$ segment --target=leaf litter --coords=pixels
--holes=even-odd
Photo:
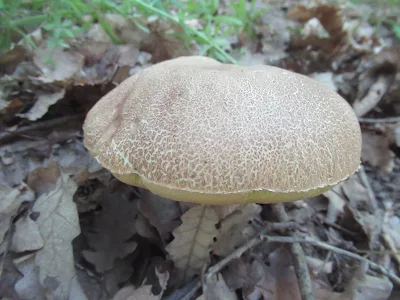
[[[150,29],[150,33],[143,32],[134,24],[114,13],[103,16],[118,35],[121,45],[113,45],[101,26],[95,24],[68,49],[48,49],[44,46],[46,37],[39,30],[30,33],[38,49],[22,42],[0,57],[0,241],[1,263],[0,296],[18,299],[181,299],[187,295],[194,299],[300,299],[298,284],[289,253],[285,247],[275,243],[266,243],[251,249],[233,260],[221,271],[200,281],[209,266],[214,265],[256,236],[261,227],[272,227],[267,234],[280,235],[287,233],[277,225],[268,205],[232,205],[224,207],[205,207],[171,201],[118,182],[92,158],[83,146],[81,129],[84,115],[99,98],[129,76],[154,63],[180,55],[194,55],[200,53],[202,47],[193,41],[185,47],[176,36],[182,33],[181,29],[168,21],[142,17],[139,22]],[[271,1],[257,0],[254,7],[263,12],[253,26],[255,35],[250,38],[241,32],[229,35],[224,48],[243,65],[272,64],[307,75],[327,84],[345,98],[358,114],[363,135],[362,160],[367,182],[357,175],[321,196],[287,205],[289,219],[301,238],[310,238],[360,254],[396,274],[400,273],[399,238],[400,222],[398,200],[400,196],[400,106],[397,100],[400,96],[399,47],[388,23],[375,21],[389,19],[399,23],[398,14],[370,4],[354,4],[345,1],[339,5],[326,1]],[[400,290],[384,277],[380,277],[366,265],[337,253],[303,244],[316,299],[395,299]],[[205,29],[203,20],[189,20],[188,25]],[[223,1],[217,13],[222,15],[231,7]]]

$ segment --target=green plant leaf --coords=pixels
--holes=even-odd
[[[217,22],[230,24],[236,26],[243,26],[243,21],[237,18],[229,16],[221,16],[223,15],[214,17],[214,20]]]
[[[400,39],[400,24],[398,23],[396,23],[392,25],[392,29],[397,38]]]

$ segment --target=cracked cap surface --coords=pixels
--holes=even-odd
[[[336,93],[323,85],[305,76],[271,66],[257,66],[247,67],[223,64],[207,57],[181,57],[157,64],[141,71],[126,80],[96,103],[87,115],[84,125],[84,143],[102,165],[122,181],[147,188],[154,193],[177,200],[210,203],[274,202],[295,200],[320,193],[348,177],[360,167],[361,135],[358,121],[350,105]]]

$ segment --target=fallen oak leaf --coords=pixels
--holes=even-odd
[[[216,225],[219,221],[218,215],[212,206],[207,206],[199,205],[191,208],[186,213],[182,215],[182,224],[173,231],[174,239],[166,248],[176,266],[181,272],[179,273],[183,281],[189,280],[194,275],[199,274],[202,267],[210,261],[209,251],[214,241],[214,238],[218,235],[218,231]]]
[[[253,236],[256,232],[253,227],[248,223],[258,217],[261,211],[261,206],[257,204],[247,204],[245,205],[232,206],[236,210],[234,210],[222,220],[219,232],[216,243],[212,247],[214,254],[224,257],[228,255],[237,247],[243,244],[247,240]]]

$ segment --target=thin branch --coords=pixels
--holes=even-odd
[[[377,226],[374,226],[371,230],[369,241],[370,250],[376,250],[379,245],[379,238],[382,234],[384,219],[384,213],[382,209],[380,209],[379,205],[374,192],[368,178],[363,165],[361,165],[359,170],[358,175],[362,183],[366,189],[369,200],[370,208],[374,215],[376,222]],[[377,258],[376,256],[372,256],[371,259]]]
[[[301,239],[289,237],[269,236],[265,236],[264,240],[271,242],[292,243],[307,243],[317,247],[337,253],[350,257],[359,261],[367,262],[371,268],[373,270],[381,274],[386,276],[392,280],[392,282],[400,286],[400,278],[390,271],[383,267],[373,262],[366,258],[359,255],[343,249],[333,246],[323,242],[318,241],[311,239]]]
[[[371,268],[373,270],[381,274],[386,276],[394,283],[400,286],[400,278],[390,271],[383,267],[371,261],[364,257],[346,250],[330,245],[329,244],[311,239],[297,238],[281,236],[273,236],[265,235],[266,230],[262,230],[259,234],[237,249],[225,258],[210,268],[205,275],[206,277],[210,277],[219,272],[232,261],[240,257],[244,253],[250,249],[258,245],[263,242],[291,243],[305,243],[330,251],[350,257],[359,261],[367,262]]]
[[[360,123],[395,123],[400,122],[400,117],[389,117],[387,118],[360,118],[358,119]]]
[[[202,285],[200,279],[193,288],[182,298],[179,300],[188,300],[192,299],[195,294],[196,294],[197,290],[199,290],[200,289]]]
[[[306,258],[302,246],[298,243],[290,243],[290,249],[291,253],[295,271],[302,299],[305,300],[314,300],[315,298],[313,292],[313,290],[310,273],[308,268]],[[279,222],[288,222],[289,218],[285,210],[283,203],[278,203],[273,205],[273,210],[277,217]],[[289,233],[292,237],[296,237],[296,233],[294,232]]]
[[[32,123],[28,125],[22,126],[13,131],[9,130],[5,130],[2,132],[0,132],[0,145],[4,144],[14,137],[19,136],[25,136],[32,132],[42,130],[51,130],[57,127],[65,124],[78,121],[80,122],[84,120],[85,114],[78,114],[76,115],[70,115],[44,121],[36,122]]]
[[[376,198],[375,194],[370,184],[363,165],[361,165],[359,170],[358,175],[362,183],[365,187],[367,190],[367,192],[369,200],[370,205],[374,212],[375,211],[379,209],[379,207],[378,202]]]
[[[193,296],[201,286],[201,282],[199,278],[196,278],[191,281],[182,287],[178,289],[175,289],[170,295],[162,297],[162,300],[179,300],[192,299],[188,296]]]

